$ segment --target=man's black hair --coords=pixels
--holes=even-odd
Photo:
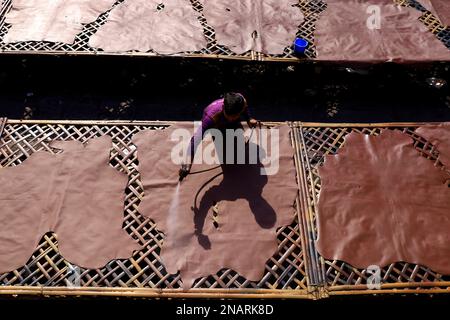
[[[226,114],[231,116],[236,115],[243,111],[243,110],[245,106],[245,101],[242,95],[237,93],[231,92],[227,93],[225,93],[224,98],[224,109]]]

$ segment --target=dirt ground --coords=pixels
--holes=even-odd
[[[271,63],[175,58],[73,56],[3,55],[0,60],[0,116],[17,119],[95,119],[180,120],[193,120],[200,119],[204,106],[227,91],[238,91],[246,95],[253,109],[254,117],[263,120],[282,121],[289,120],[323,122],[384,122],[407,121],[450,121],[450,82],[439,88],[429,84],[432,77],[450,81],[449,63],[440,63],[421,65],[400,65],[391,63],[361,66],[331,65],[310,62],[296,63]]]

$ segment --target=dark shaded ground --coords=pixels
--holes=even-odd
[[[299,64],[250,62],[171,58],[74,56],[1,55],[0,60],[0,116],[19,119],[24,117],[24,108],[28,108],[25,117],[36,119],[125,119],[152,120],[189,120],[200,119],[203,107],[229,89],[244,93],[253,107],[256,119],[277,121],[292,120],[323,122],[384,122],[407,121],[450,121],[450,90],[448,85],[438,89],[427,84],[426,78],[437,77],[450,81],[449,64],[412,66],[389,64],[361,67],[350,73],[344,66],[303,63]]]

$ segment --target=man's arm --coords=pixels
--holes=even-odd
[[[252,115],[252,111],[250,107],[248,105],[246,99],[245,101],[245,106],[244,110],[241,115],[242,117],[247,123],[250,127],[254,127],[257,125],[258,121],[253,118]]]
[[[190,159],[189,164],[192,164],[195,156],[196,151],[203,138],[204,133],[209,129],[213,128],[215,124],[214,120],[210,117],[206,115],[202,118],[202,122],[201,125],[196,131],[192,137],[188,148],[187,154]]]

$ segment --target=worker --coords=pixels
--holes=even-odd
[[[184,179],[189,174],[195,154],[198,146],[202,140],[205,132],[209,129],[216,129],[220,130],[224,133],[226,129],[242,129],[241,120],[245,120],[250,127],[254,127],[260,122],[251,117],[251,114],[247,102],[243,95],[239,93],[229,92],[224,95],[224,98],[220,99],[214,101],[204,109],[201,125],[191,139],[187,154],[190,159],[184,163],[179,171],[180,181]]]

